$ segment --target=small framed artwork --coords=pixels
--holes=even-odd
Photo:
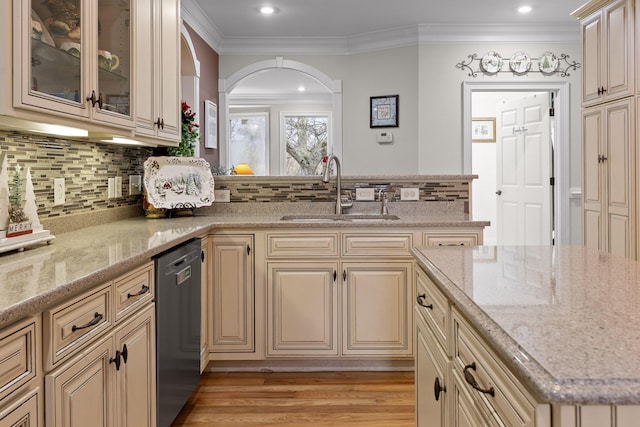
[[[472,118],[472,142],[496,142],[496,119],[489,117],[487,118]]]
[[[205,100],[205,140],[204,142],[205,148],[218,148],[217,139],[217,105],[213,102],[209,100]]]
[[[398,127],[398,105],[399,95],[392,95],[388,96],[380,96],[370,97],[370,128],[394,127]]]

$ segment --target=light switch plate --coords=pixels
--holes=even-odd
[[[115,178],[108,178],[108,188],[107,197],[110,199],[115,197]]]
[[[375,200],[375,189],[373,188],[356,188],[356,201],[371,201]]]
[[[230,202],[230,190],[214,190],[214,202]]]
[[[116,198],[122,197],[122,178],[121,176],[117,176],[116,178],[115,176],[115,193],[114,193]]]
[[[137,195],[141,194],[142,190],[141,175],[129,175],[129,195]]]
[[[419,188],[401,188],[401,200],[404,201],[415,201],[419,200]]]
[[[65,204],[65,178],[54,178],[54,206],[59,206]]]

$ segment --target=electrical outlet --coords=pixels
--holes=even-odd
[[[129,195],[133,196],[134,195],[138,195],[142,193],[142,190],[141,175],[129,175]]]
[[[214,190],[214,202],[230,202],[230,190]]]
[[[59,206],[65,204],[65,178],[54,178],[54,206]]]
[[[118,198],[122,197],[122,178],[121,176],[117,176],[116,178],[115,176],[115,197]]]
[[[415,201],[419,200],[419,189],[417,188],[401,188],[401,200],[404,201]]]
[[[375,200],[375,189],[373,188],[356,188],[356,201],[371,201]]]
[[[114,198],[115,196],[115,178],[108,178],[108,188],[107,195],[108,199]]]

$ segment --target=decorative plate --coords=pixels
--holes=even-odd
[[[499,54],[493,51],[492,51],[485,54],[482,58],[480,62],[481,67],[483,71],[490,74],[494,74],[500,71],[503,64],[503,60]]]
[[[539,57],[538,63],[539,69],[542,73],[549,74],[555,72],[558,67],[559,63],[558,57],[552,52],[547,51],[542,53]]]
[[[144,163],[144,185],[147,195],[147,200],[156,208],[180,209],[187,208],[194,208],[211,205],[214,200],[214,181],[209,164],[205,159],[190,157],[149,157]]]
[[[531,67],[531,59],[526,53],[522,51],[518,51],[512,55],[509,61],[509,67],[514,73],[521,74],[525,73],[529,71]]]

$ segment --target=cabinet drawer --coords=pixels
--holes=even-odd
[[[343,255],[348,256],[381,256],[385,257],[396,256],[410,256],[413,238],[412,234],[406,234],[370,233],[364,234],[344,233],[342,238],[343,244]]]
[[[116,313],[115,318],[116,322],[134,312],[143,305],[153,300],[154,294],[153,263],[149,263],[137,269],[130,274],[117,279],[114,283],[114,305]]]
[[[311,233],[302,235],[298,234],[267,234],[267,257],[282,257],[293,258],[327,256],[335,257],[339,255],[338,244],[338,233],[325,233],[321,234]]]
[[[68,355],[76,351],[95,337],[112,326],[111,303],[111,286],[107,285],[92,293],[85,293],[71,300],[53,307],[43,313],[44,333],[45,370],[50,370]]]
[[[23,395],[0,408],[0,427],[36,427],[43,426],[43,422],[41,418],[42,411],[40,410],[43,404],[42,390],[38,387],[30,390],[27,394]]]
[[[494,425],[523,426],[533,425],[535,418],[535,401],[509,371],[505,369],[500,361],[491,349],[482,344],[482,341],[471,327],[467,325],[466,321],[454,308],[452,314],[454,349],[453,360],[454,370],[461,378],[465,379],[464,383],[478,408]],[[478,387],[488,391],[493,389],[493,395],[476,390],[466,380],[466,376],[471,376],[476,380]],[[465,377],[465,368],[468,372]]]
[[[479,244],[478,234],[472,233],[454,233],[440,234],[424,233],[424,246],[474,246]]]
[[[36,348],[37,332],[38,328],[37,323],[38,319],[32,318],[5,329],[0,334],[0,400],[16,390],[36,376]]]
[[[416,278],[416,296],[415,307],[417,315],[428,325],[444,349],[448,350],[447,339],[450,320],[450,310],[448,300],[444,295],[436,286],[422,269],[418,268]]]

